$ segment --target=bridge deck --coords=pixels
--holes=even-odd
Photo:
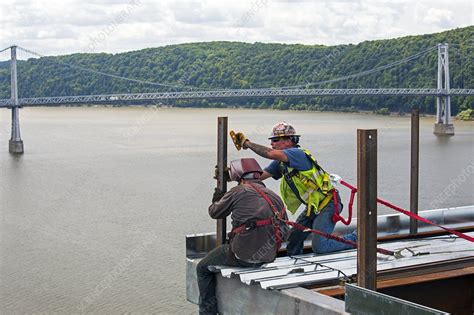
[[[20,106],[30,106],[53,105],[95,103],[119,103],[152,100],[160,101],[167,100],[190,99],[215,99],[273,97],[303,97],[326,96],[434,96],[465,96],[474,95],[474,89],[451,89],[448,94],[447,91],[442,89],[432,89],[428,88],[420,89],[393,89],[389,88],[371,89],[286,89],[277,88],[273,89],[251,89],[203,90],[176,92],[143,93],[125,94],[93,95],[66,96],[48,97],[24,98],[19,99]],[[11,107],[15,103],[10,99],[0,99],[0,107]]]

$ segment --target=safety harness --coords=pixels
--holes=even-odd
[[[248,182],[244,184],[252,188],[265,199],[265,201],[269,204],[274,215],[268,218],[254,221],[249,221],[239,226],[232,229],[231,234],[232,237],[237,234],[241,233],[244,231],[248,231],[258,227],[269,225],[273,225],[274,229],[276,243],[277,249],[276,247],[277,252],[280,248],[283,240],[281,229],[279,221],[283,220],[286,210],[284,206],[279,211],[269,197],[259,188],[255,184]]]
[[[250,182],[245,184],[251,187],[265,199],[270,206],[275,216],[269,218],[255,221],[250,221],[240,226],[233,229],[231,233],[236,234],[240,233],[245,230],[249,230],[256,227],[273,224],[274,228],[277,248],[277,251],[281,248],[282,239],[281,228],[279,224],[279,221],[284,223],[294,228],[303,232],[308,232],[319,235],[323,237],[347,244],[357,249],[357,243],[332,234],[312,229],[295,222],[290,221],[284,218],[285,209],[284,205],[280,212],[267,195],[259,188]],[[377,252],[387,255],[394,256],[394,252],[392,251],[381,248],[377,248]]]
[[[349,225],[351,221],[351,214],[346,221],[339,213],[337,195],[337,190],[333,188],[329,189],[329,184],[330,182],[329,175],[319,164],[315,158],[311,155],[309,151],[302,149],[302,150],[313,165],[315,167],[317,176],[323,176],[323,180],[322,187],[319,187],[316,182],[304,176],[296,169],[289,171],[287,166],[284,162],[280,163],[281,172],[283,175],[284,179],[288,186],[300,202],[306,206],[307,210],[306,216],[310,216],[312,208],[306,201],[309,196],[315,191],[319,191],[326,197],[318,204],[318,209],[323,209],[332,199],[334,203],[334,213],[332,219],[335,224],[339,221],[346,225]],[[293,181],[293,176],[298,176],[300,180],[304,183],[307,188],[307,190],[302,197]],[[354,195],[357,190],[351,192],[351,200],[353,202]],[[350,204],[350,214],[352,211],[352,202]]]

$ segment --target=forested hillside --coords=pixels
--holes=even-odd
[[[135,79],[198,88],[247,88],[280,87],[299,85],[322,88],[432,88],[436,87],[437,65],[437,49],[391,68],[343,81],[312,85],[311,83],[335,79],[369,70],[398,61],[434,46],[438,43],[449,43],[451,88],[474,88],[474,26],[434,34],[364,42],[357,45],[324,46],[318,45],[298,45],[228,42],[189,43],[115,54],[74,54],[65,56],[34,58],[18,62],[19,97],[123,93],[186,90],[126,81],[86,72],[59,63],[73,65]],[[374,110],[387,107],[390,111],[405,112],[416,106],[426,113],[435,113],[435,99],[431,97],[321,97],[317,98],[265,99],[246,99],[219,101],[190,101],[169,103],[176,106],[241,106],[265,108],[270,107],[281,109],[349,110]],[[0,98],[8,98],[10,77],[8,61],[0,64]],[[473,97],[457,97],[452,99],[453,115],[461,108],[473,107]]]

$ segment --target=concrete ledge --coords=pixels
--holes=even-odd
[[[220,314],[257,314],[261,315],[282,314],[296,314],[305,315],[316,314],[327,315],[346,314],[344,302],[331,297],[320,294],[304,288],[295,288],[278,291],[265,290],[256,285],[245,285],[239,279],[229,278],[217,277],[217,291],[218,309]]]
[[[347,314],[345,311],[345,302],[304,288],[291,288],[293,289],[282,290],[281,293],[300,301],[300,310],[301,314],[306,314],[306,312],[311,312],[308,314]],[[306,310],[305,308],[309,303],[310,307]],[[302,310],[305,312],[301,312]]]
[[[24,152],[23,141],[21,140],[9,140],[9,151],[10,153],[19,154],[23,154]]]
[[[453,124],[449,124],[435,123],[434,128],[434,134],[440,136],[450,136],[455,134],[454,130],[454,126]]]
[[[188,301],[195,304],[199,304],[199,291],[198,287],[197,280],[196,268],[198,263],[201,259],[191,259],[187,258],[186,261],[186,297]]]

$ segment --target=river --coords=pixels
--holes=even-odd
[[[229,129],[241,131],[257,143],[268,144],[267,138],[273,124],[282,119],[292,123],[301,136],[301,145],[312,151],[324,168],[352,183],[356,181],[356,128],[378,128],[378,191],[380,196],[405,208],[409,206],[410,118],[356,114],[230,109],[188,109],[129,107],[93,107],[63,108],[25,108],[20,110],[21,130],[25,148],[25,155],[11,156],[8,152],[8,140],[10,136],[10,111],[2,110],[0,118],[1,191],[0,268],[0,307],[3,313],[55,312],[60,313],[85,312],[112,313],[197,313],[197,307],[185,301],[185,234],[213,231],[216,223],[208,217],[207,212],[215,182],[212,178],[216,161],[216,122],[218,116],[229,116]],[[474,123],[455,121],[455,137],[437,138],[432,134],[434,117],[421,118],[420,145],[420,209],[451,207],[474,204]],[[237,151],[229,145],[229,159],[255,156],[249,151]],[[270,180],[268,186],[277,190],[277,182]],[[386,208],[380,208],[378,213],[391,213]],[[264,166],[267,162],[259,158]],[[347,191],[343,200],[347,202]]]

